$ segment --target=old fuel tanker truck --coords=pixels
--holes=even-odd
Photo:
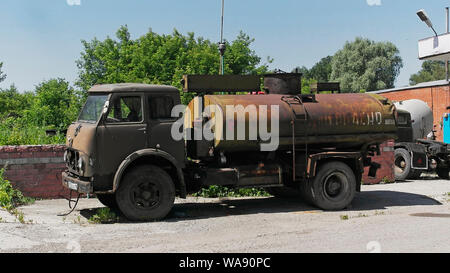
[[[396,180],[415,179],[419,178],[423,172],[436,172],[439,177],[445,179],[449,179],[450,163],[450,146],[442,142],[434,141],[433,112],[425,102],[417,99],[395,102],[398,113],[398,138],[395,145],[394,163]]]
[[[170,86],[135,84],[116,84],[96,85],[89,90],[89,97],[76,122],[69,127],[67,135],[67,150],[64,157],[68,168],[63,174],[62,182],[65,187],[79,193],[95,194],[105,206],[118,208],[130,220],[151,220],[164,218],[171,211],[176,196],[184,198],[189,194],[211,185],[220,185],[230,187],[263,187],[279,197],[298,191],[306,201],[324,210],[340,210],[346,208],[359,190],[364,166],[371,166],[370,174],[374,176],[379,165],[371,161],[371,156],[379,152],[379,144],[397,136],[397,113],[394,104],[386,98],[372,94],[300,94],[300,74],[273,74],[264,76],[264,94],[248,95],[261,89],[261,78],[257,76],[185,76],[183,80],[184,91],[196,94],[188,106],[178,106],[181,102],[179,89]]]

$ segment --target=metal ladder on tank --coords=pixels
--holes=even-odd
[[[292,163],[293,177],[293,181],[296,181],[297,177],[296,172],[296,147],[295,140],[296,142],[295,129],[295,121],[299,119],[298,116],[302,116],[297,114],[292,106],[296,104],[302,106],[305,124],[305,136],[304,134],[305,140],[305,171],[304,176],[306,179],[306,169],[308,162],[308,132],[307,128],[308,118],[307,119],[308,114],[304,103],[302,97],[296,95],[293,96],[284,96],[280,99],[284,102],[287,103],[291,110],[292,114],[291,118],[292,138]]]

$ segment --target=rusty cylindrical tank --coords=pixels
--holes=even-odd
[[[270,94],[268,95],[207,95],[202,98],[203,102],[197,97],[189,103],[190,115],[185,117],[185,129],[193,128],[195,120],[203,120],[203,125],[208,118],[202,117],[197,104],[203,104],[203,109],[208,106],[214,105],[220,109],[224,118],[214,126],[213,130],[215,137],[213,144],[214,150],[227,151],[251,151],[260,149],[260,141],[249,138],[249,123],[259,121],[259,116],[255,117],[245,113],[245,140],[237,140],[237,128],[236,124],[239,114],[244,114],[245,108],[254,106],[258,111],[263,105],[268,107],[267,122],[268,131],[272,131],[271,124],[271,105],[279,106],[279,149],[284,150],[292,149],[293,139],[299,150],[305,143],[311,147],[326,148],[359,148],[364,145],[381,143],[389,139],[395,139],[397,130],[394,105],[387,99],[375,94],[326,94],[290,96],[291,95]],[[228,122],[234,122],[234,128],[229,125],[226,119],[227,111],[227,106],[238,106],[242,106],[233,119]],[[234,140],[226,139],[226,130],[233,130]],[[214,113],[209,118],[214,118]]]

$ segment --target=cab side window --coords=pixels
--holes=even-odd
[[[148,98],[148,101],[150,116],[151,119],[172,119],[171,114],[174,104],[173,98],[169,96],[153,96]]]
[[[135,122],[143,122],[142,107],[142,102],[140,96],[122,96],[116,98],[113,102],[112,106],[110,108],[106,122],[109,123],[114,123]]]

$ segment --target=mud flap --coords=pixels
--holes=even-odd
[[[409,147],[411,154],[411,165],[412,169],[427,170],[428,168],[428,159],[425,148],[423,145],[416,145],[412,144],[414,145],[409,145]]]

